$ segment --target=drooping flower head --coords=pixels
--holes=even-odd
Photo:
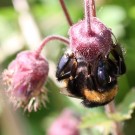
[[[44,87],[44,85],[47,79],[48,75],[49,68],[47,60],[42,56],[41,57],[41,52],[45,46],[48,42],[53,40],[57,40],[61,41],[66,44],[70,44],[69,43],[68,39],[61,36],[55,35],[45,37],[39,46],[35,51],[24,51],[18,54],[15,60],[14,60],[10,63],[8,67],[3,73],[3,80],[8,87],[7,90],[7,94],[9,98],[10,102],[12,102],[15,107],[17,108],[22,107],[26,110],[28,109],[29,112],[33,110],[37,111],[41,104],[45,105],[47,98],[47,91]]]
[[[92,63],[100,56],[107,56],[110,52],[112,48],[113,41],[112,38],[112,34],[111,29],[107,28],[96,16],[95,0],[84,0],[85,18],[72,26],[71,27],[69,31],[70,41],[70,47],[77,57],[82,57],[88,62]]]
[[[80,120],[78,116],[77,118],[75,114],[72,110],[68,109],[64,109],[58,118],[53,122],[48,131],[48,135],[80,135],[79,128],[79,126]]]
[[[48,63],[44,57],[40,55],[35,52],[29,51],[23,51],[17,55],[16,59],[12,61],[8,67],[3,73],[3,78],[4,82],[8,85],[7,92],[10,102],[14,103],[13,104],[16,108],[21,107],[23,107],[29,111],[32,111],[34,108],[35,112],[42,103],[44,106],[47,99],[47,91],[44,87],[44,83],[46,82],[49,70]]]
[[[90,62],[95,61],[99,55],[102,55],[107,56],[111,49],[111,45],[113,44],[112,38],[112,34],[111,29],[107,28],[99,19],[95,17],[91,17],[90,22],[91,20],[91,32],[92,33],[88,34],[85,26],[86,25],[86,21],[85,19],[72,26],[69,31],[70,39],[70,46],[75,54],[80,56],[80,55],[84,57],[85,59],[86,60]]]

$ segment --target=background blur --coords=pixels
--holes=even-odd
[[[59,93],[60,86],[61,84],[56,81],[55,75],[56,65],[59,59],[63,53],[66,49],[66,46],[56,41],[50,42],[45,48],[43,53],[49,61],[50,69],[49,77],[46,86],[49,92],[49,101],[46,108],[41,108],[39,111],[30,113],[25,112],[25,113],[21,110],[13,111],[11,106],[8,105],[2,95],[0,95],[0,135],[47,135],[48,128],[55,119],[61,112],[65,108],[69,108],[79,115],[82,119],[80,126],[80,133],[83,135],[95,135],[108,134],[112,126],[112,121],[118,121],[122,122],[125,135],[135,135],[135,115],[134,111],[135,105],[135,37],[135,0],[97,0],[96,3],[97,12],[97,16],[110,28],[111,28],[118,40],[122,46],[127,67],[127,74],[119,78],[119,92],[115,100],[116,105],[117,109],[117,113],[109,119],[104,112],[104,108],[102,107],[91,109],[86,109],[80,104],[80,100],[74,99],[69,98],[60,94]],[[32,50],[36,49],[44,37],[53,34],[58,34],[63,36],[68,37],[68,30],[69,28],[58,0],[0,0],[0,71],[2,72],[15,57],[17,53],[23,50],[28,49]],[[69,12],[74,23],[82,19],[83,17],[83,0],[65,0]],[[1,92],[3,89],[1,85]]]

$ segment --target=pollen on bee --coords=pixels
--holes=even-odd
[[[64,79],[62,82],[63,87],[67,87],[67,86],[69,79]]]

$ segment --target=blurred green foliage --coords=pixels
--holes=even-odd
[[[51,78],[48,79],[46,86],[49,92],[49,101],[46,108],[43,108],[37,112],[27,113],[23,113],[23,110],[19,110],[17,111],[19,118],[23,121],[22,124],[24,126],[24,130],[30,135],[43,135],[47,134],[47,130],[50,124],[57,115],[61,112],[63,108],[69,107],[71,108],[82,116],[82,122],[80,126],[81,131],[82,135],[87,134],[87,130],[92,135],[101,135],[97,128],[91,128],[97,126],[105,127],[104,134],[108,134],[111,128],[111,124],[115,121],[122,121],[124,126],[123,129],[125,135],[135,135],[135,129],[134,127],[135,123],[135,115],[134,111],[135,105],[135,63],[135,0],[102,0],[97,2],[97,16],[110,28],[111,28],[121,45],[122,46],[127,67],[127,74],[119,78],[119,92],[115,99],[116,104],[116,108],[118,112],[109,118],[105,114],[102,107],[91,109],[87,109],[81,106],[80,103],[73,101],[69,98],[59,94],[59,88]],[[53,34],[59,34],[68,37],[68,31],[69,27],[67,23],[61,8],[58,0],[29,0],[30,11],[36,22],[42,36],[43,37]],[[21,35],[21,31],[18,22],[18,18],[19,14],[15,10],[10,0],[2,0],[0,3],[0,49],[7,54],[1,53],[0,56],[0,63],[2,70],[7,67],[8,63],[13,59],[18,52],[28,47],[27,43],[24,43],[22,48],[19,49],[14,52],[11,48],[14,44],[5,49],[3,49],[7,42],[19,34]],[[51,42],[45,47],[46,52],[46,56],[48,60],[52,62],[56,65],[60,57],[66,48],[65,46],[57,42]],[[76,0],[65,0],[67,6],[72,19],[74,23],[83,18],[83,2]],[[2,128],[3,121],[0,121],[0,130],[2,130],[1,135],[9,135],[5,133],[6,128]],[[0,107],[0,114],[2,118],[2,107]],[[52,50],[56,50],[52,54]],[[12,132],[10,135],[13,135]]]

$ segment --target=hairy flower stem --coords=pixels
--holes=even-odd
[[[91,33],[91,27],[90,18],[91,20],[90,11],[90,1],[89,0],[85,0],[85,13],[86,25],[86,29],[89,36]]]
[[[115,121],[112,129],[112,134],[115,135],[123,135],[121,124],[122,123],[116,122]],[[115,104],[113,100],[112,102],[111,102],[107,105],[105,106],[105,110],[108,117],[110,117],[110,114],[116,113]]]
[[[91,17],[96,17],[96,11],[95,4],[95,0],[90,0],[90,11]]]
[[[95,17],[96,15],[95,4],[94,0],[84,0],[85,4],[85,14],[86,24],[86,28],[88,35],[91,35],[92,33],[91,27],[91,23],[90,20],[91,22],[91,17]]]
[[[64,12],[66,18],[69,25],[72,26],[73,23],[72,22],[66,7],[64,1],[65,0],[59,0],[61,6]]]
[[[46,37],[42,42],[37,50],[36,49],[37,57],[38,57],[45,45],[50,41],[54,40],[58,40],[64,43],[65,44],[69,45],[69,40],[67,38],[60,36],[56,35],[53,35]]]

